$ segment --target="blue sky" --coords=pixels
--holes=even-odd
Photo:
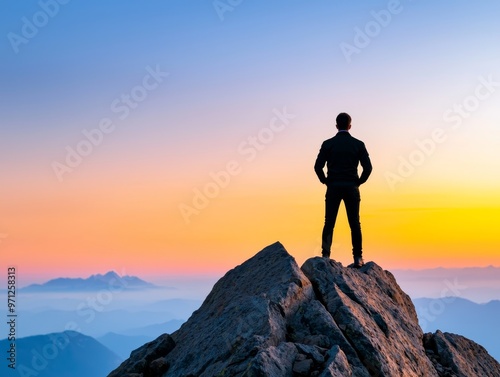
[[[423,244],[429,259],[422,266],[433,267],[447,262],[457,246],[454,233],[461,226],[472,230],[500,206],[499,139],[500,25],[497,18],[500,2],[402,0],[361,2],[316,0],[242,1],[219,17],[212,1],[70,1],[63,5],[54,0],[26,1],[5,0],[0,7],[0,95],[1,125],[0,172],[4,183],[0,190],[3,199],[0,234],[9,234],[2,247],[18,251],[20,263],[30,264],[30,253],[52,255],[65,265],[64,250],[75,248],[89,251],[88,267],[104,250],[116,255],[125,248],[134,264],[136,250],[155,257],[160,249],[166,265],[184,266],[192,258],[212,268],[226,269],[241,259],[225,257],[238,247],[246,257],[277,238],[295,247],[301,259],[312,255],[322,223],[322,189],[311,170],[320,142],[334,134],[334,116],[346,110],[353,116],[353,135],[365,140],[376,169],[365,189],[366,213],[373,223],[374,241],[382,232],[375,224],[398,224],[399,243],[413,242],[414,222],[424,229]],[[203,187],[229,160],[240,159],[237,146],[268,125],[276,109],[285,109],[296,116],[290,126],[261,151],[255,161],[242,167],[242,173],[203,210],[191,227],[186,227],[178,209],[179,203],[190,203],[195,188]],[[53,169],[53,161],[64,162],[68,148],[75,148],[84,138],[82,131],[95,129],[103,118],[111,118],[117,127],[60,183]],[[170,74],[126,119],[118,119],[110,104],[139,87],[151,68]],[[385,174],[397,172],[402,160],[418,152],[415,141],[428,139],[437,128],[446,131],[446,139],[408,176],[392,188]],[[484,97],[456,130],[443,119],[444,113],[473,96],[479,84]],[[387,235],[369,247],[380,252],[381,260],[404,269],[411,263],[395,251],[402,246]],[[434,220],[410,212],[421,207],[468,208],[475,216],[447,212]],[[49,21],[15,51],[9,39],[13,33],[22,36],[26,22],[44,22],[44,17]],[[480,263],[487,263],[500,243],[486,223],[479,234],[486,247]],[[358,30],[373,35],[347,60],[340,46],[356,44]],[[434,232],[448,215],[456,220],[438,238]],[[377,221],[376,206],[396,211]],[[459,244],[470,245],[479,242],[472,233]],[[282,209],[291,213],[283,223],[277,217]],[[401,220],[399,212],[405,206],[409,217]],[[115,270],[112,257],[102,267]],[[429,258],[444,249],[443,260]],[[245,228],[257,233],[248,242]],[[459,267],[471,264],[471,259],[458,260]],[[467,258],[466,246],[460,246],[460,255]],[[47,16],[43,8],[52,9],[54,16]]]

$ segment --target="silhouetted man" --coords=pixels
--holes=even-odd
[[[350,225],[353,250],[354,267],[360,268],[364,263],[362,257],[362,236],[359,218],[360,198],[359,186],[366,182],[372,170],[372,166],[369,155],[363,142],[351,136],[348,131],[351,127],[351,117],[345,113],[340,113],[336,119],[336,125],[338,132],[334,137],[323,142],[315,164],[314,169],[320,181],[327,186],[325,205],[325,221],[322,236],[322,256],[328,258],[330,257],[334,226],[341,201],[344,201],[349,224]],[[359,162],[363,169],[361,176],[358,176],[357,169]],[[323,168],[327,164],[327,175],[326,177]]]

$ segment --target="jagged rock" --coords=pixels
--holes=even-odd
[[[459,335],[448,333],[443,333],[438,330],[434,334],[428,333],[424,335],[424,346],[430,359],[434,364],[437,370],[441,372],[440,376],[450,376],[465,377],[469,376],[496,377],[500,376],[500,366],[487,352],[483,347],[468,339]]]
[[[314,360],[314,362],[318,364],[322,364],[324,361],[324,357],[321,353],[321,352],[317,346],[310,346],[297,343],[296,346],[299,352],[304,355],[308,358]]]
[[[327,363],[323,372],[320,377],[349,377],[353,375],[352,369],[345,354],[337,344],[329,352],[329,357]]]
[[[419,326],[416,313],[410,298],[399,287],[392,274],[383,270],[373,262],[368,263],[360,269],[344,268],[340,263],[322,258],[313,258],[306,261],[302,269],[313,285],[317,296],[336,322],[347,340],[351,344],[362,363],[372,375],[376,372],[381,376],[438,376],[432,364],[426,356],[422,343],[423,333]],[[350,353],[346,355],[352,365],[353,361]]]
[[[270,346],[265,349],[259,351],[255,358],[252,359],[247,368],[243,373],[244,375],[249,377],[280,376],[292,376],[293,363],[297,355],[297,349],[293,343],[282,343],[277,346]],[[231,373],[227,376],[234,376],[235,374]]]
[[[400,289],[392,275],[371,262],[359,269],[346,268],[337,262],[316,257],[307,260],[301,270],[279,242],[269,246],[241,265],[230,271],[218,281],[202,305],[181,328],[170,336],[166,334],[138,349],[108,377],[153,377],[276,376],[393,377],[498,376],[500,366],[483,348],[460,336],[439,333],[422,335],[411,299]],[[482,372],[489,369],[490,375]]]
[[[155,360],[154,360],[150,363],[148,372],[143,374],[147,377],[148,376],[157,376],[161,375],[168,370],[168,364],[165,358],[161,357]]]
[[[313,365],[313,361],[310,359],[306,359],[298,361],[295,361],[294,365],[293,366],[293,372],[295,375],[302,376],[310,376],[311,370]]]
[[[125,360],[119,367],[108,375],[108,377],[152,377],[157,376],[166,371],[168,366],[163,362],[162,357],[167,354],[175,347],[175,343],[169,334],[163,334],[155,340],[144,345],[132,352],[129,359]]]

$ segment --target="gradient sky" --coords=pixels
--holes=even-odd
[[[498,222],[500,211],[500,31],[498,2],[401,0],[360,2],[316,0],[241,1],[237,6],[207,0],[135,1],[70,1],[63,5],[53,0],[24,2],[5,0],[0,7],[0,145],[0,250],[2,266],[16,265],[24,282],[58,276],[84,276],[109,270],[142,276],[222,273],[279,239],[299,263],[319,253],[325,187],[318,182],[312,167],[322,141],[334,135],[336,114],[345,110],[353,117],[352,135],[365,141],[375,168],[371,177],[362,188],[362,218],[365,260],[373,260],[387,269],[500,265]],[[344,209],[340,210],[332,257],[346,264],[351,263],[350,238]],[[108,121],[108,131],[92,146],[86,136]],[[68,166],[68,151],[79,149],[87,154]],[[276,119],[276,113],[288,114],[288,118]]]

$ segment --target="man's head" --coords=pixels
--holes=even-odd
[[[349,130],[351,127],[351,120],[352,120],[349,114],[345,113],[341,113],[337,116],[336,121],[336,126],[338,130]]]

